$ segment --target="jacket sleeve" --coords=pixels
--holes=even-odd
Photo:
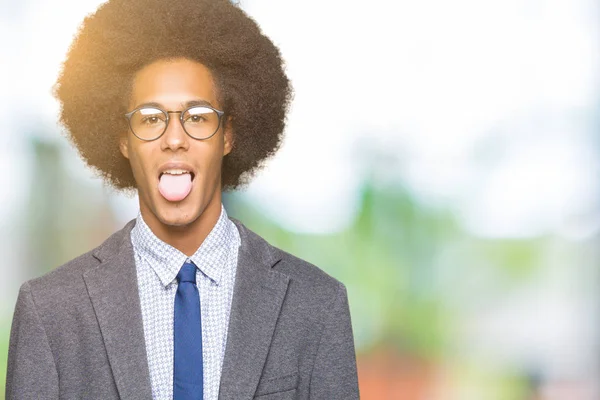
[[[359,399],[358,381],[355,350],[346,287],[340,283],[338,289],[336,298],[331,306],[327,310],[328,314],[324,318],[324,325],[310,381],[310,399],[352,400]]]
[[[11,330],[8,357],[6,388],[6,400],[27,399],[58,399],[59,395],[58,384],[58,374],[47,336],[36,309],[29,283],[25,282],[20,289],[15,309]]]

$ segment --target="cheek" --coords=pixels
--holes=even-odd
[[[222,154],[222,146],[217,153],[216,151],[210,161],[210,167],[212,172],[212,176],[217,180],[219,179],[221,174],[223,157]]]
[[[149,167],[148,160],[149,160],[148,155],[145,154],[142,148],[137,148],[130,145],[129,152],[129,158],[131,167],[135,178],[138,183],[138,187],[146,177],[150,175],[147,171]]]
[[[223,143],[213,142],[215,143],[205,143],[201,144],[197,150],[196,154],[198,154],[199,163],[202,169],[209,171],[213,174],[220,170],[222,161]]]

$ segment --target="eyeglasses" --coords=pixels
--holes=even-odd
[[[205,105],[193,105],[182,111],[166,111],[156,107],[144,106],[136,109],[124,115],[129,121],[130,129],[135,136],[141,140],[148,141],[156,140],[162,136],[166,130],[168,126],[170,118],[169,114],[174,113],[180,114],[179,119],[184,130],[190,137],[200,140],[204,140],[213,136],[219,129],[224,112]]]

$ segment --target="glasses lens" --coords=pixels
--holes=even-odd
[[[210,137],[217,131],[219,124],[219,117],[215,110],[208,107],[200,106],[189,108],[183,115],[182,118],[184,122],[184,128],[189,135],[197,139],[204,139]]]
[[[167,122],[167,115],[159,109],[155,108],[142,108],[134,113],[131,118],[131,127],[136,136],[145,140],[152,140],[160,136],[166,128]]]

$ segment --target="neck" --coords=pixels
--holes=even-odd
[[[161,222],[153,212],[140,201],[140,210],[144,221],[152,231],[159,239],[177,249],[189,257],[193,255],[203,242],[216,224],[220,216],[221,210],[221,194],[219,189],[197,219],[185,225],[169,225]]]

